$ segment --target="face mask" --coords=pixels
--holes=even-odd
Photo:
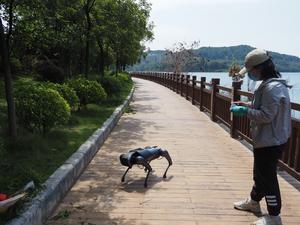
[[[260,76],[256,76],[250,72],[248,72],[248,75],[251,80],[255,81],[259,81],[260,80]]]

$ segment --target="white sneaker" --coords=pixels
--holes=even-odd
[[[279,216],[272,216],[268,215],[266,216],[260,218],[260,219],[250,225],[282,225],[281,217]]]
[[[261,210],[259,202],[257,202],[253,200],[249,197],[244,200],[237,202],[234,203],[234,208],[239,210],[248,211],[255,213],[261,213]]]

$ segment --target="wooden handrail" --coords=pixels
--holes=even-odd
[[[218,97],[227,102],[231,102],[232,101],[230,97],[225,96],[219,93],[217,93],[217,97]]]
[[[211,94],[211,90],[205,88],[204,90],[203,88],[203,92],[210,94]]]
[[[223,86],[217,85],[217,88],[220,90],[227,91],[225,92],[230,92],[231,94],[232,88],[225,87]]]
[[[251,97],[249,98],[253,97],[253,93],[239,90],[236,92],[241,96],[242,96]]]
[[[291,103],[291,108],[294,110],[300,111],[300,104],[296,103],[291,102],[293,103]]]
[[[207,82],[204,83],[204,84],[210,87],[212,86],[212,84]]]

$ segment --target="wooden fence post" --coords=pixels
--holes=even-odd
[[[216,101],[216,94],[218,91],[217,85],[221,84],[220,83],[220,79],[212,79],[212,80],[211,84],[212,82],[211,97],[211,119],[214,123],[216,120],[215,115],[216,103],[215,105]]]
[[[158,73],[158,77],[157,80],[158,78],[157,83],[160,84],[161,82],[161,73]]]
[[[169,88],[169,73],[167,73],[166,76],[166,87]]]
[[[176,75],[177,74],[173,73],[173,77],[172,82],[173,89],[172,89],[175,93],[176,91]]]
[[[186,100],[189,100],[188,93],[189,86],[190,80],[190,75],[186,75]]]
[[[175,75],[176,81],[176,92],[178,95],[179,91],[179,74],[176,73]]]
[[[162,84],[163,78],[162,80],[163,76],[162,78],[163,74],[164,73],[160,73],[159,76],[159,85],[160,83],[162,86],[163,82]]]
[[[199,107],[200,111],[201,111],[205,110],[203,108],[203,90],[205,87],[206,77],[201,77],[200,91],[199,102]]]
[[[194,106],[195,102],[195,94],[196,80],[196,76],[192,76],[192,103]]]
[[[166,75],[166,87],[169,88],[169,80],[170,74],[168,72]]]
[[[180,75],[180,95],[183,96],[183,87],[184,75]]]
[[[236,92],[241,89],[241,84],[243,83],[239,82],[232,82],[232,102],[235,101],[239,101],[240,99],[240,95]],[[236,131],[237,121],[237,117],[233,116],[232,112],[231,115],[231,119],[230,134],[232,138],[236,138],[237,136]]]

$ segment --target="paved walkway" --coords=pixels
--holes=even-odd
[[[54,215],[60,215],[53,219],[49,220],[48,225],[66,224],[97,225],[197,225],[224,224],[228,225],[247,224],[257,219],[253,214],[239,211],[233,209],[233,202],[242,198],[248,196],[252,183],[252,153],[238,141],[230,138],[229,134],[217,124],[211,122],[208,116],[201,112],[188,101],[166,88],[150,81],[134,79],[137,87],[131,107],[135,112],[123,115],[121,119],[101,149],[76,184],[64,199]],[[119,162],[119,155],[137,147],[143,147],[150,145],[157,145],[168,150],[175,164],[169,169],[167,180],[162,179],[162,175],[168,163],[165,159],[152,161],[151,165],[155,172],[150,175],[147,190],[143,186],[145,174],[141,169],[135,167],[128,173],[126,182],[122,184],[120,180],[122,175],[126,168],[121,166]],[[293,225],[300,224],[300,192],[280,176],[280,184],[282,188],[283,207],[282,214],[284,224]],[[262,202],[263,210],[266,211],[265,202]]]

